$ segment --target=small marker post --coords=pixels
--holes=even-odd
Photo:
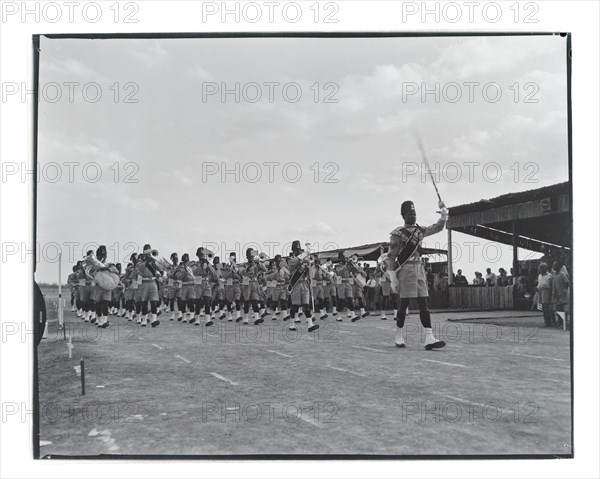
[[[85,377],[84,364],[84,360],[82,357],[80,360],[81,379],[81,383],[82,395],[85,395]]]

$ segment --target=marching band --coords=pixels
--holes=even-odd
[[[337,263],[310,253],[310,243],[305,244],[306,249],[296,240],[288,257],[277,255],[273,259],[251,248],[247,248],[245,262],[238,264],[235,252],[230,253],[228,262],[224,263],[208,249],[200,247],[196,251],[197,261],[191,261],[188,253],[183,254],[180,261],[177,253],[171,253],[170,261],[163,258],[147,243],[140,254],[133,253],[123,272],[120,264],[106,263],[106,247],[102,245],[94,252],[88,251],[86,257],[74,266],[68,280],[72,293],[72,309],[83,321],[107,328],[109,314],[135,321],[143,327],[160,325],[158,315],[170,311],[170,320],[189,324],[211,326],[216,318],[249,324],[251,309],[253,325],[261,324],[268,315],[273,321],[282,316],[283,321],[291,320],[288,328],[294,331],[304,315],[310,333],[320,328],[315,319],[325,320],[330,312],[337,321],[343,321],[343,312],[352,323],[368,316],[364,292],[368,275],[360,264],[360,258],[355,254],[348,257],[340,250]],[[381,320],[387,320],[386,311],[392,306],[397,327],[395,345],[400,348],[406,348],[403,331],[410,298],[415,298],[419,307],[419,316],[425,331],[425,350],[443,348],[446,344],[433,336],[427,302],[428,292],[424,266],[420,254],[423,237],[442,231],[448,216],[446,206],[440,200],[441,218],[436,224],[424,228],[417,225],[414,203],[406,200],[400,208],[405,224],[391,232],[389,251],[380,257],[371,279],[381,290]]]

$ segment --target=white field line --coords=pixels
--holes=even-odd
[[[356,375],[362,377],[368,377],[367,375],[359,373],[341,368],[330,366],[325,365],[327,368]]]
[[[236,385],[240,384],[229,379],[214,372],[209,373],[216,378],[229,383],[234,386],[238,386]]]
[[[191,363],[191,361],[179,355],[175,355],[175,357],[187,363]]]
[[[152,346],[155,347],[160,350],[163,350],[164,348],[157,344],[153,343],[152,342]]]
[[[458,364],[450,363],[439,361],[428,359],[423,359],[423,361],[431,362],[434,363],[441,364],[454,367],[468,368],[469,367],[464,365]]]
[[[538,356],[515,353],[511,351],[510,353],[511,355],[515,355],[525,357],[537,359],[542,359],[555,361],[559,361],[563,362],[566,360],[558,358],[553,358]]]
[[[366,347],[360,346],[352,346],[350,347],[356,348],[373,351],[383,353],[387,352],[383,350]]]
[[[284,357],[289,358],[293,358],[293,356],[278,352],[278,351],[271,350],[267,350],[265,351],[270,352],[278,355]]]

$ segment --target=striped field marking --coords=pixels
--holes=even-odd
[[[431,362],[434,363],[441,364],[454,367],[468,368],[469,367],[464,365],[458,364],[450,363],[439,361],[428,359],[423,359],[423,361]]]
[[[284,357],[289,358],[293,358],[293,356],[282,353],[272,350],[267,350],[265,351],[270,352],[278,355]]]
[[[209,373],[214,377],[221,380],[225,382],[227,382],[234,386],[238,386],[236,385],[240,384],[229,379],[214,372]]]
[[[175,355],[175,357],[187,363],[191,363],[191,361],[179,355]]]
[[[348,370],[341,368],[330,366],[325,365],[327,368],[339,371],[344,372],[362,377],[368,377],[368,376],[363,374]]]
[[[350,347],[361,349],[373,351],[382,353],[386,353],[387,351],[367,347],[359,346],[352,346]]]
[[[513,355],[531,358],[538,359],[542,359],[556,361],[564,362],[565,361],[564,359],[556,358],[543,357],[539,356],[529,355],[517,353],[515,353],[511,351],[511,353],[509,354]]]

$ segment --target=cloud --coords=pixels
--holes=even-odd
[[[160,209],[160,205],[157,201],[152,198],[146,197],[133,198],[126,195],[121,194],[117,198],[118,203],[125,207],[135,211],[156,211]]]

